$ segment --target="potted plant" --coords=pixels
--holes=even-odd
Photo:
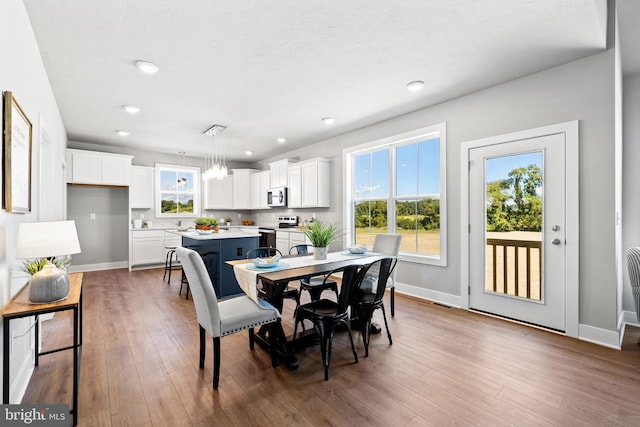
[[[313,259],[326,259],[329,245],[338,239],[341,235],[336,225],[332,224],[326,224],[319,221],[314,221],[302,229],[304,233],[310,241],[314,248],[313,253]]]
[[[218,232],[218,220],[215,218],[200,217],[194,219],[195,227],[198,230],[213,230],[214,232]]]
[[[47,258],[37,258],[33,259],[29,259],[25,260],[18,268],[20,271],[28,272],[31,276],[43,269],[47,262]],[[56,256],[51,259],[52,264],[53,264],[58,268],[62,270],[66,271],[70,264],[70,259],[65,256],[60,257]]]
[[[232,221],[232,218],[230,217],[226,217],[225,220],[228,226],[229,225],[230,225]]]

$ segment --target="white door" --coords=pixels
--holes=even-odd
[[[565,134],[555,134],[469,149],[469,308],[561,331],[566,329],[565,282],[566,255],[565,248]]]

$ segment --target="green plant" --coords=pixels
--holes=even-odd
[[[18,268],[20,271],[28,272],[31,276],[43,269],[47,262],[47,258],[37,258],[35,259],[30,259],[24,260],[22,264]],[[51,261],[55,266],[65,271],[70,264],[70,259],[67,257],[53,257]]]
[[[225,220],[228,224],[229,223],[232,221],[232,218],[228,217],[226,217]]]
[[[327,247],[341,236],[341,234],[336,225],[332,224],[326,224],[319,221],[312,222],[303,229],[304,234],[308,237],[314,247]]]
[[[200,217],[194,219],[194,223],[197,225],[203,225],[214,226],[218,225],[218,220],[215,218]]]

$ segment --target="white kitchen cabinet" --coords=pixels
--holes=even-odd
[[[252,175],[251,184],[251,209],[268,209],[269,207],[267,201],[267,194],[270,187],[270,171],[262,171]]]
[[[292,162],[288,159],[284,159],[269,164],[270,168],[270,188],[283,187],[288,186],[288,167]]]
[[[204,209],[234,209],[233,175],[229,175],[221,180],[211,179],[204,182]]]
[[[131,160],[134,156],[71,149],[67,149],[67,161],[68,171],[67,182],[77,184],[103,185],[120,186],[129,186],[131,178]]]
[[[165,232],[162,230],[142,230],[140,231],[131,231],[132,235],[131,240],[131,253],[130,260],[131,266],[136,266],[150,264],[158,264],[164,262],[166,253],[164,249],[165,242],[164,237]]]
[[[301,244],[311,245],[310,241],[302,231],[298,230],[293,231],[285,230],[276,230],[276,248],[281,251],[283,255],[288,255],[291,247]],[[312,248],[308,248],[310,253],[313,252]]]
[[[129,188],[129,205],[130,209],[151,209],[154,205],[154,180],[155,170],[153,167],[135,166],[131,165],[131,180]]]
[[[288,167],[288,208],[330,207],[330,189],[331,185],[330,174],[330,161],[326,159],[312,159]]]
[[[251,176],[257,171],[253,169],[233,169],[233,209],[251,209],[252,200],[251,195]]]

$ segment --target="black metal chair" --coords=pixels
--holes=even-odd
[[[383,258],[372,263],[365,267],[357,290],[354,291],[351,305],[359,322],[365,348],[365,357],[368,357],[368,350],[371,332],[371,324],[373,313],[377,308],[382,310],[386,330],[390,346],[392,343],[392,339],[389,329],[384,306],[383,299],[387,283],[390,273],[394,268],[397,262],[397,258]],[[373,271],[377,272],[375,276],[368,274]]]
[[[182,266],[179,263],[176,253],[176,246],[165,246],[165,250],[167,250],[165,261],[165,265],[163,277],[163,282],[168,274],[168,278],[167,283],[170,284],[171,278],[171,272],[174,270],[181,270]]]
[[[295,342],[297,332],[298,324],[306,319],[311,320],[315,328],[319,335],[322,360],[324,371],[324,379],[328,381],[328,370],[330,362],[332,343],[335,330],[339,324],[345,324],[348,331],[355,363],[359,363],[351,331],[349,315],[349,307],[353,292],[361,278],[362,267],[357,265],[352,265],[339,269],[335,270],[326,275],[326,279],[332,274],[342,272],[342,282],[340,291],[337,302],[326,299],[319,299],[299,306],[296,315],[293,340]]]
[[[301,279],[300,292],[301,293],[303,289],[309,292],[311,300],[314,301],[319,300],[323,291],[328,289],[334,291],[337,299],[338,295],[338,286],[336,281],[324,276],[318,276],[316,277],[308,277]],[[294,254],[301,255],[309,253],[308,247],[310,246],[303,244],[291,247],[289,253],[293,255]]]
[[[278,254],[282,257],[282,253],[278,249],[269,247],[259,247],[247,251],[247,259],[272,257]],[[293,299],[296,303],[296,311],[300,304],[300,292],[297,288],[287,285],[286,289],[283,292],[282,298]],[[260,293],[264,291],[259,290]],[[295,310],[294,315],[295,317]]]

